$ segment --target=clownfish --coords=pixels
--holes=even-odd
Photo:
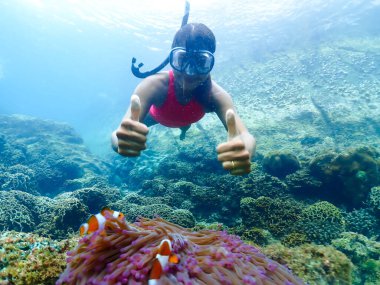
[[[179,262],[178,258],[175,254],[171,254],[172,249],[170,240],[166,239],[165,239],[160,242],[158,253],[157,253],[150,273],[148,285],[157,285],[159,280],[162,276],[163,270],[168,263],[173,263],[177,264]]]
[[[124,220],[124,214],[120,212],[111,210],[107,207],[104,207],[99,213],[90,217],[87,222],[82,224],[79,229],[80,235],[83,236],[83,235],[92,233],[99,229],[101,230],[105,228],[104,227],[106,220],[105,213],[107,212],[111,214],[114,217],[120,220]]]

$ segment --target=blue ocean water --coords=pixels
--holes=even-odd
[[[34,240],[19,232],[60,239],[77,236],[79,225],[106,205],[125,214],[129,223],[141,216],[152,218],[158,215],[169,221],[193,230],[225,228],[247,241],[260,245],[270,259],[281,261],[311,284],[377,284],[380,277],[380,31],[379,23],[380,1],[308,0],[189,0],[191,6],[189,22],[203,22],[213,30],[217,39],[216,64],[212,73],[213,78],[232,95],[237,112],[257,141],[257,151],[252,160],[251,174],[237,177],[224,170],[217,159],[215,148],[228,137],[216,115],[209,114],[190,128],[185,140],[179,140],[179,130],[156,125],[150,129],[146,150],[137,158],[126,158],[112,152],[109,141],[111,132],[117,127],[128,105],[134,89],[140,81],[130,71],[132,57],[144,62],[143,71],[157,66],[168,54],[173,36],[181,24],[185,0],[0,0],[0,281],[17,284],[52,284],[33,280],[28,283],[19,278],[45,268],[33,256],[35,246],[17,246],[25,240],[32,245]],[[30,261],[20,263],[14,257]],[[272,263],[268,271],[277,269]],[[3,116],[17,114],[32,116]],[[25,272],[13,270],[15,266]]]
[[[46,1],[42,0],[1,0],[0,5],[0,113],[5,114],[21,113],[47,119],[67,122],[80,132],[86,143],[95,153],[102,154],[109,151],[107,146],[109,133],[116,127],[128,104],[130,96],[139,80],[130,73],[130,63],[133,56],[144,62],[147,69],[156,66],[167,55],[175,31],[179,28],[184,8],[184,1],[122,0],[99,1],[79,0]],[[190,22],[202,22],[211,27],[217,37],[216,70],[222,70],[227,62],[243,62],[247,59],[258,61],[275,53],[301,47],[315,46],[323,42],[345,36],[379,36],[379,31],[380,0],[364,0],[350,1],[338,0],[324,1],[320,0],[304,1],[289,0],[283,1],[270,0],[204,1],[195,0],[191,2]]]

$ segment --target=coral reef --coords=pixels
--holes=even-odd
[[[88,207],[90,213],[96,214],[99,209],[105,206],[122,198],[120,190],[116,188],[105,187],[99,188],[101,187],[91,187],[87,188],[82,188],[69,193],[71,194],[66,194],[78,199],[85,205]]]
[[[319,244],[328,244],[333,239],[339,236],[339,234],[343,232],[345,228],[345,222],[342,214],[340,210],[332,204],[326,201],[322,201],[313,204],[303,209],[296,226],[298,232],[305,233],[309,240]]]
[[[380,237],[380,228],[377,220],[375,215],[371,209],[362,209],[354,210],[354,211],[347,213],[344,217],[346,224],[346,230],[349,231],[359,233],[371,238],[375,238],[375,239]]]
[[[136,221],[138,217],[153,218],[158,216],[163,218],[171,222],[176,223],[184,227],[190,228],[195,226],[195,219],[193,215],[189,210],[183,209],[175,209],[171,207],[166,204],[156,204],[157,200],[149,204],[145,204],[141,205],[130,203],[125,199],[117,201],[108,205],[112,208],[119,209],[125,216],[126,220],[132,222]],[[144,197],[141,198],[144,199]]]
[[[1,190],[20,190],[34,194],[43,195],[53,197],[60,192],[82,188],[83,186],[73,182],[70,189],[66,185],[70,185],[70,181],[76,181],[87,176],[91,176],[94,180],[101,175],[107,177],[110,173],[110,167],[89,153],[78,134],[69,125],[20,115],[6,116],[0,115],[0,133],[1,137],[0,142],[1,146],[0,151],[0,167],[1,171],[0,180]],[[77,184],[78,188],[74,187]]]
[[[300,169],[300,164],[297,157],[290,153],[284,152],[280,152],[271,152],[266,155],[265,156],[262,162],[264,170],[268,173],[274,176],[282,178],[289,174],[293,173],[299,169]]]
[[[281,237],[295,231],[295,227],[300,218],[303,207],[300,203],[290,200],[274,199],[262,196],[256,199],[249,197],[241,199],[241,207],[240,212],[242,221],[245,227],[249,228],[252,227],[256,227],[268,230],[276,237]]]
[[[81,239],[77,247],[72,251],[68,253],[68,266],[56,284],[75,284],[79,282],[85,284],[97,284],[103,282],[110,284],[147,282],[151,266],[156,255],[157,247],[163,238],[171,240],[173,251],[179,258],[179,264],[169,263],[164,269],[164,274],[159,281],[165,284],[191,284],[195,283],[210,284],[304,284],[301,280],[291,274],[288,269],[274,261],[270,260],[256,248],[245,244],[237,237],[223,232],[209,231],[191,232],[161,219],[149,220],[142,220],[133,225],[129,225],[112,217],[105,225],[105,230],[96,232]]]
[[[237,188],[234,192],[234,199],[238,198],[247,197],[257,198],[261,196],[266,196],[274,198],[282,198],[289,197],[288,192],[288,188],[286,184],[276,177],[263,173],[258,169],[254,169],[248,176],[243,178],[235,187]]]
[[[34,232],[44,236],[61,239],[66,238],[71,234],[77,231],[80,225],[81,221],[85,220],[90,214],[87,206],[75,197],[71,197],[71,193],[64,193],[59,197],[52,199],[47,197],[37,196],[21,191],[0,191],[0,202],[2,206],[0,208],[0,231],[9,230],[13,230],[27,232]]]
[[[268,244],[271,237],[270,233],[268,231],[258,228],[254,228],[254,227],[244,231],[241,236],[242,239],[246,241],[252,242],[257,245],[262,246],[266,245]]]
[[[343,232],[338,239],[332,240],[332,244],[335,248],[344,253],[351,259],[353,263],[359,265],[369,259],[380,260],[380,243],[369,239],[363,235],[357,233],[351,232]]]
[[[72,128],[66,125],[23,116],[0,116],[0,190],[0,230],[10,229],[35,232],[61,239],[75,232],[81,220],[105,205],[117,205],[132,220],[141,215],[153,217],[157,214],[185,227],[192,227],[196,221],[223,222],[225,226],[215,223],[215,227],[233,226],[235,231],[244,238],[261,245],[273,242],[267,229],[286,246],[295,247],[310,242],[329,244],[331,240],[348,239],[349,235],[340,233],[347,230],[370,237],[374,240],[379,239],[380,226],[379,153],[370,146],[378,147],[380,142],[379,99],[379,39],[364,38],[343,40],[340,36],[339,41],[324,43],[311,49],[279,53],[257,62],[249,61],[235,65],[237,61],[231,61],[232,68],[215,69],[215,79],[223,83],[234,97],[241,118],[248,123],[247,127],[258,139],[258,148],[252,173],[243,177],[233,177],[224,171],[216,159],[215,146],[226,138],[225,132],[217,117],[209,114],[203,121],[205,129],[193,125],[184,141],[178,141],[177,130],[169,130],[156,126],[150,131],[149,146],[142,156],[134,160],[118,157],[105,164],[87,151],[81,139]],[[379,279],[379,257],[364,257],[371,243],[361,236],[355,236],[348,245],[340,245],[339,249],[347,254],[359,269],[360,278],[354,277],[353,283],[375,282]],[[316,271],[311,283],[345,283],[347,279],[332,280],[333,273],[329,271],[332,258],[327,258],[327,265],[318,258],[327,257],[316,250],[314,258],[305,258],[303,266]],[[282,149],[295,154],[302,166],[311,161],[310,165],[289,174],[281,159]],[[294,195],[298,199],[301,213],[276,199],[290,200]],[[274,162],[262,155],[281,150]],[[53,198],[57,193],[75,191],[55,199],[35,196],[43,194]],[[320,200],[327,200],[336,206],[321,202],[303,208]],[[116,189],[110,183],[127,192],[126,197]],[[346,151],[350,146],[367,145],[367,146]],[[363,256],[359,254],[359,248],[365,248]],[[239,212],[241,200],[245,209]],[[274,165],[273,170],[267,165]]]
[[[281,239],[281,243],[286,246],[289,247],[293,247],[302,245],[310,242],[305,233],[292,232]]]
[[[373,187],[370,192],[369,200],[369,204],[372,209],[376,214],[379,218],[380,216],[380,186],[376,186],[378,187]],[[380,218],[379,221],[380,223]]]
[[[149,180],[143,183],[142,188],[138,193],[142,195],[151,196],[166,202],[169,205],[173,207],[185,209],[192,211],[196,219],[208,220],[206,221],[211,222],[216,220],[223,222],[232,223],[233,219],[237,216],[234,208],[236,203],[236,196],[232,197],[226,193],[236,190],[226,188],[230,185],[223,185],[220,181],[213,186],[201,185],[183,179],[177,180],[172,179],[166,180],[162,177],[158,177],[152,180]],[[209,180],[207,184],[213,184]]]
[[[330,246],[324,246],[312,244],[307,244],[291,248],[287,248],[280,244],[273,244],[263,248],[263,251],[266,255],[282,264],[286,264],[291,270],[309,284],[327,285],[330,284],[352,284],[352,279],[353,265],[346,255]]]
[[[320,196],[322,189],[322,182],[316,178],[311,175],[309,169],[302,169],[286,176],[285,182],[288,187],[290,192],[296,196],[305,199],[309,199]]]
[[[369,239],[363,235],[351,232],[343,232],[339,238],[332,241],[332,245],[337,249],[347,255],[351,260],[356,267],[355,270],[355,284],[377,284],[380,279],[380,243]]]
[[[25,197],[24,192],[18,191],[0,191],[0,231],[9,230],[13,230],[31,232],[35,227],[36,223],[38,223],[35,216],[31,210],[29,200],[19,199],[17,198],[21,196]],[[32,196],[30,193],[28,196]]]
[[[57,239],[62,239],[66,238],[70,235],[75,234],[79,228],[81,223],[86,220],[89,215],[89,211],[88,207],[84,204],[77,198],[71,197],[70,193],[63,193],[53,200],[48,211],[44,211],[41,215],[41,223],[36,227],[35,232],[45,236],[53,237]]]
[[[17,164],[7,167],[2,168],[0,174],[0,190],[19,190],[33,194],[38,194],[37,189],[37,182],[35,179],[35,171],[26,166],[21,164]]]
[[[360,147],[340,154],[327,154],[314,158],[310,163],[310,169],[311,173],[323,181],[326,194],[330,199],[336,203],[342,203],[352,208],[364,206],[364,202],[367,200],[371,187],[376,186],[380,183],[380,174],[378,158],[379,154],[374,148],[368,147]]]
[[[0,284],[31,285],[44,284],[54,284],[60,274],[64,269],[66,265],[65,259],[67,251],[73,248],[78,241],[74,239],[57,242],[48,238],[43,238],[30,233],[2,232],[0,236]]]

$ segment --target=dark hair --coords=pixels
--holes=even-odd
[[[185,48],[189,50],[198,50],[200,49],[207,50],[212,53],[214,53],[216,48],[216,42],[215,37],[212,31],[205,25],[201,23],[189,23],[180,28],[175,35],[173,40],[172,47],[173,48],[177,47],[181,47]]]

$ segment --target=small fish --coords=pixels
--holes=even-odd
[[[80,227],[79,231],[81,236],[92,233],[99,229],[104,229],[104,225],[106,221],[106,212],[110,213],[112,216],[120,220],[124,220],[124,214],[120,212],[111,210],[107,207],[104,207],[98,214],[94,215],[93,215],[88,219],[87,223],[83,223]]]
[[[148,285],[157,285],[159,280],[162,276],[163,270],[168,263],[173,263],[177,264],[179,262],[178,258],[175,254],[171,254],[172,249],[170,240],[166,239],[163,239],[160,244],[158,252],[155,259],[153,263],[152,269],[150,273]]]

